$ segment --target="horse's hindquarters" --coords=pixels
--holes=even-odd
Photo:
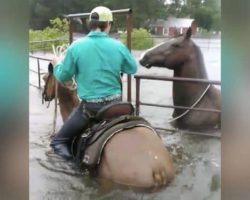
[[[125,130],[113,136],[106,145],[104,151],[102,158],[101,163],[98,170],[98,175],[103,178],[112,180],[113,182],[125,185],[147,188],[155,186],[161,186],[166,184],[173,179],[174,175],[174,170],[172,160],[169,154],[158,136],[154,133],[149,128],[143,127],[138,127],[126,130]]]

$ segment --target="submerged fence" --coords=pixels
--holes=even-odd
[[[147,102],[142,102],[141,99],[140,86],[141,88],[141,80],[163,81],[173,81],[173,82],[177,81],[182,82],[186,82],[200,84],[208,84],[221,85],[221,81],[215,81],[204,79],[183,78],[179,77],[158,76],[146,75],[135,75],[136,83],[136,98],[135,103],[136,115],[140,115],[140,106],[148,106],[159,107],[175,109],[176,108],[186,110],[192,110],[197,111],[208,112],[221,113],[221,110],[204,108],[199,108],[182,106],[168,105],[158,104]],[[184,131],[185,133],[190,134],[215,137],[220,138],[220,134],[209,133],[199,132]],[[173,131],[177,131],[174,129],[168,129],[161,127],[155,127],[157,129],[162,130]]]
[[[141,102],[140,93],[141,79],[148,80],[167,81],[172,81],[187,82],[201,84],[208,84],[221,85],[221,82],[219,81],[214,81],[203,79],[202,79],[182,78],[162,76],[142,75],[135,75],[136,83],[136,104],[135,102],[136,110],[136,114],[139,115],[140,111],[140,107],[141,105],[150,106],[160,107],[171,108],[175,108],[187,110],[193,110],[207,112],[213,112],[220,113],[221,111],[216,109],[200,108],[194,108],[182,106],[178,106],[168,105],[157,104],[146,102]]]
[[[52,51],[52,44],[56,46],[69,43],[69,40],[67,39],[58,38],[58,39],[45,40],[37,41],[33,41],[29,42],[29,46],[30,52],[42,51],[46,52],[47,51]]]
[[[183,106],[167,105],[153,103],[149,102],[145,102],[141,101],[142,98],[140,90],[141,86],[141,80],[163,81],[170,81],[174,82],[177,81],[182,82],[186,82],[200,84],[208,84],[221,85],[221,81],[215,81],[204,79],[181,78],[180,78],[164,76],[140,75],[135,75],[134,77],[136,81],[136,88],[135,107],[136,115],[140,115],[140,107],[143,106],[147,106],[158,107],[174,109],[176,108],[186,110],[192,110],[197,111],[208,112],[221,113],[221,110],[204,108],[196,108],[191,106],[189,107]],[[155,129],[160,130],[171,132],[181,132],[187,134],[205,136],[218,138],[222,138],[220,132],[206,132],[202,131],[202,132],[186,130],[182,130],[176,129],[172,127],[171,128],[159,127],[154,127]]]
[[[53,40],[33,41],[29,42],[30,53],[31,52],[41,51],[45,52],[48,51],[52,51],[51,46],[53,44],[56,46],[61,45],[66,43],[70,43],[68,39],[53,39]],[[199,43],[199,47],[202,49],[217,49],[221,48],[220,41],[216,39],[216,40],[208,38],[207,39],[197,38],[193,38],[195,42]],[[169,40],[170,38],[162,36],[155,36],[155,35],[151,37],[144,37],[142,38],[146,39],[150,38],[152,41],[152,45],[156,45],[162,42]],[[119,34],[111,34],[110,36],[118,40],[121,40],[121,38]],[[73,38],[76,39],[80,38],[85,36],[85,34],[74,34]],[[131,39],[133,43],[134,38],[135,40],[138,38],[132,37]]]
[[[37,83],[37,85],[30,82],[29,84],[34,87],[39,88],[37,89],[41,89],[41,75],[45,74],[47,72],[42,72],[41,69],[41,62],[39,61],[43,60],[41,61],[46,61],[50,62],[51,60],[51,59],[43,57],[36,56],[32,55],[29,55],[29,58],[35,59],[36,61],[37,66],[34,68],[38,69],[36,70],[30,68],[29,71],[35,74],[37,74],[38,85]]]

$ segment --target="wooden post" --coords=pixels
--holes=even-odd
[[[127,46],[130,51],[131,51],[132,46],[131,42],[132,26],[132,12],[131,12],[126,15],[126,19],[127,35]],[[130,102],[131,102],[131,75],[128,75],[127,78],[127,101]]]

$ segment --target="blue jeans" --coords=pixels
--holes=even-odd
[[[66,120],[61,128],[53,139],[50,146],[55,147],[56,145],[60,145],[62,144],[66,145],[70,149],[71,144],[73,139],[77,136],[83,133],[83,131],[87,128],[91,118],[90,119],[90,114],[94,116],[101,108],[111,103],[121,101],[121,97],[108,101],[98,102],[86,102],[83,100],[77,108],[75,108]]]

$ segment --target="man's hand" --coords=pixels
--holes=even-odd
[[[54,66],[61,62],[62,61],[64,56],[61,55],[61,56],[54,55],[54,56],[51,62],[53,66]]]

